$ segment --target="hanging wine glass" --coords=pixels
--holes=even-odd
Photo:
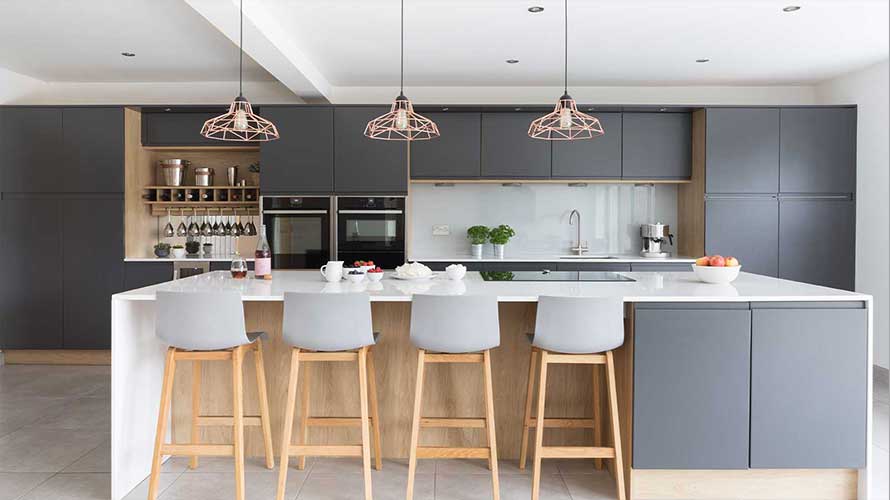
[[[163,233],[165,237],[169,238],[175,236],[175,231],[172,225],[170,217],[170,210],[168,207],[167,212],[167,222],[163,229]]]
[[[180,222],[176,230],[176,236],[180,237],[184,237],[187,235],[188,231],[183,219],[182,209],[180,209],[179,216]]]
[[[192,216],[189,217],[190,222],[188,226],[187,234],[192,237],[196,237],[200,235],[200,229],[198,225],[195,221],[196,216],[196,212],[193,208]]]
[[[213,233],[212,227],[209,222],[209,215],[208,211],[205,211],[205,215],[200,229],[201,231],[201,235],[205,237],[212,237]]]

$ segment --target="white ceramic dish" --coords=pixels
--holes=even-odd
[[[449,279],[457,281],[463,279],[466,274],[467,270],[465,266],[458,264],[453,264],[446,267],[446,274]]]
[[[370,282],[378,282],[383,279],[384,273],[382,272],[368,272],[367,271],[366,276]]]
[[[721,267],[699,266],[692,264],[692,268],[697,278],[705,283],[718,284],[728,284],[735,280],[738,276],[742,266]]]
[[[433,273],[429,275],[421,277],[404,277],[394,273],[392,276],[395,279],[407,281],[417,281],[428,280],[433,278],[437,276],[437,273]]]
[[[360,274],[348,274],[348,273],[344,275],[348,281],[352,283],[360,283],[365,279],[365,275],[364,273]]]
[[[173,257],[178,259],[185,258],[186,254],[186,249],[184,248],[172,248],[171,250]]]

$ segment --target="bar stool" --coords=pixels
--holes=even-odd
[[[407,491],[406,500],[412,500],[417,458],[468,458],[487,459],[491,470],[493,499],[499,499],[499,486],[490,351],[499,345],[500,337],[497,299],[493,296],[452,296],[414,295],[412,300],[410,334],[411,341],[418,349],[418,359],[410,447]],[[425,363],[477,363],[483,366],[485,412],[484,418],[423,418],[421,414]],[[463,448],[419,446],[419,430],[423,428],[482,428],[486,430],[487,446]]]
[[[372,496],[370,465],[370,431],[374,434],[375,469],[380,470],[382,463],[376,385],[371,348],[379,335],[372,330],[370,299],[367,293],[334,294],[318,293],[289,293],[284,293],[283,339],[292,346],[282,439],[279,480],[276,499],[284,500],[289,455],[299,456],[298,468],[303,469],[306,456],[337,456],[362,457],[363,464],[365,499],[370,500]],[[353,362],[357,362],[361,417],[310,417],[309,412],[309,370],[303,376],[300,431],[300,445],[292,445],[291,439],[300,362]],[[359,426],[361,430],[361,445],[308,445],[307,440],[309,426],[331,427],[336,426]],[[370,416],[369,411],[369,389],[370,393]]]
[[[612,350],[624,344],[623,305],[621,299],[603,298],[555,297],[540,296],[538,300],[535,333],[530,335],[533,347],[531,352],[520,459],[520,470],[525,468],[529,429],[536,427],[532,495],[532,500],[538,500],[540,489],[541,459],[546,458],[594,458],[597,469],[601,467],[601,458],[614,459],[618,500],[625,500],[624,479],[613,355]],[[544,418],[548,366],[553,364],[591,364],[594,371],[593,383],[594,419],[572,419]],[[613,447],[601,447],[599,433],[595,432],[595,446],[543,446],[543,429],[555,427],[592,427],[602,425],[599,407],[599,379],[597,375],[597,365],[605,365],[613,443]],[[540,356],[540,368],[536,418],[531,417],[536,356]]]
[[[198,467],[198,456],[233,456],[235,463],[235,500],[244,500],[244,425],[261,426],[264,441],[266,465],[271,470],[274,466],[265,375],[262,352],[261,333],[247,333],[245,327],[243,306],[239,292],[158,292],[156,298],[156,335],[169,346],[167,352],[148,495],[149,500],[156,499],[162,455],[191,456],[190,468]],[[193,369],[191,436],[189,444],[165,444],[168,416],[171,400],[175,368],[178,361],[191,361]],[[200,411],[201,361],[231,361],[233,370],[233,414],[229,416],[201,416]],[[247,351],[254,353],[260,412],[260,416],[245,416],[243,405],[243,361]],[[231,426],[233,430],[233,445],[199,444],[199,433],[200,426]]]

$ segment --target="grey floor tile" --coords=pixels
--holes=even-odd
[[[110,381],[110,366],[55,366],[33,365],[8,365],[3,367],[3,375],[0,379],[0,393],[11,394],[50,397],[80,397],[95,393],[98,390],[109,385]]]
[[[0,473],[0,500],[16,500],[42,483],[52,476],[54,473]]]
[[[595,474],[563,474],[562,477],[570,493],[573,500],[612,500],[616,498],[616,486],[610,474],[605,471],[599,471]]]
[[[79,473],[77,474],[57,474],[22,497],[21,500],[107,500],[110,496],[110,473]]]
[[[872,446],[873,472],[869,498],[878,499],[885,499],[890,498],[890,458],[888,451]]]
[[[184,457],[175,457],[178,459],[183,459],[186,465],[185,472],[190,474],[197,473],[234,473],[234,458],[230,457],[200,457],[197,469],[186,468],[190,458]],[[245,457],[245,472],[266,472],[277,471],[277,461],[278,457],[276,457],[276,467],[272,469],[267,469],[265,465],[265,459],[260,457]]]
[[[363,498],[364,492],[363,474],[319,474],[313,471],[306,480],[296,499],[301,500],[352,500]],[[401,500],[405,498],[407,483],[407,473],[388,472],[385,466],[383,471],[372,471],[372,491],[374,500]],[[415,478],[414,500],[433,500],[435,496],[435,476],[431,474],[418,474]]]
[[[890,431],[887,430],[890,428],[890,405],[876,402],[873,409],[873,438],[872,443],[886,451],[890,450]]]
[[[57,472],[72,464],[108,439],[108,433],[94,430],[69,430],[25,428],[0,438],[0,472]]]
[[[189,460],[187,457],[178,457],[171,457],[162,463],[161,472],[164,473],[182,473],[186,471],[188,466]]]
[[[363,473],[361,458],[353,457],[331,458],[326,458],[319,457],[307,459],[307,470],[311,470],[312,474],[356,474],[360,475]],[[407,460],[384,460],[382,471],[388,473],[396,471],[407,474],[408,467]],[[434,460],[418,460],[417,465],[417,474],[432,474],[436,472],[436,464]],[[292,456],[290,463],[291,468],[296,466],[296,461]],[[372,469],[374,466],[374,461],[372,457]]]
[[[461,474],[490,474],[488,467],[487,460],[469,459],[440,459],[436,461],[436,472],[442,474],[450,475]],[[527,475],[532,473],[533,464],[533,460],[529,459],[524,470],[520,470],[518,466],[518,460],[507,460],[503,459],[498,461],[500,475]],[[554,460],[542,460],[542,474],[554,474],[559,472]]]
[[[491,477],[486,475],[446,474],[436,474],[436,500],[479,500],[492,498]],[[531,490],[531,475],[524,475],[515,474],[499,476],[501,499],[521,499],[530,498]],[[570,496],[559,474],[542,474],[540,500],[570,500]]]
[[[552,461],[556,466],[561,474],[599,474],[606,470],[608,460],[603,460],[603,468],[600,470],[595,468],[593,459],[556,459]]]
[[[34,427],[53,429],[69,429],[73,430],[88,429],[99,429],[110,433],[110,423],[111,417],[110,400],[102,398],[92,398],[84,397],[70,400],[63,405],[55,408],[51,411],[47,411],[45,416],[33,423]]]
[[[159,500],[216,500],[234,498],[234,475],[230,473],[215,473],[193,474],[183,473],[159,496]],[[246,497],[252,500],[272,500],[276,497],[278,471],[257,472],[245,473],[245,485]],[[285,498],[291,500],[295,498],[307,475],[303,471],[289,470]]]
[[[28,396],[13,394],[0,394],[0,437],[34,423],[49,414],[54,413],[71,400],[65,398],[50,398],[38,396]]]
[[[98,473],[102,472],[111,473],[110,446],[110,439],[75,461],[75,462],[63,469],[62,473]]]
[[[146,479],[125,496],[123,500],[146,500],[148,492],[149,478]],[[158,497],[181,475],[181,472],[175,473],[166,473],[162,472],[159,476],[158,489]]]

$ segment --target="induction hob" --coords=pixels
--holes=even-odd
[[[562,282],[633,282],[636,280],[615,272],[593,271],[546,271],[482,271],[480,274],[484,281],[539,281]]]

